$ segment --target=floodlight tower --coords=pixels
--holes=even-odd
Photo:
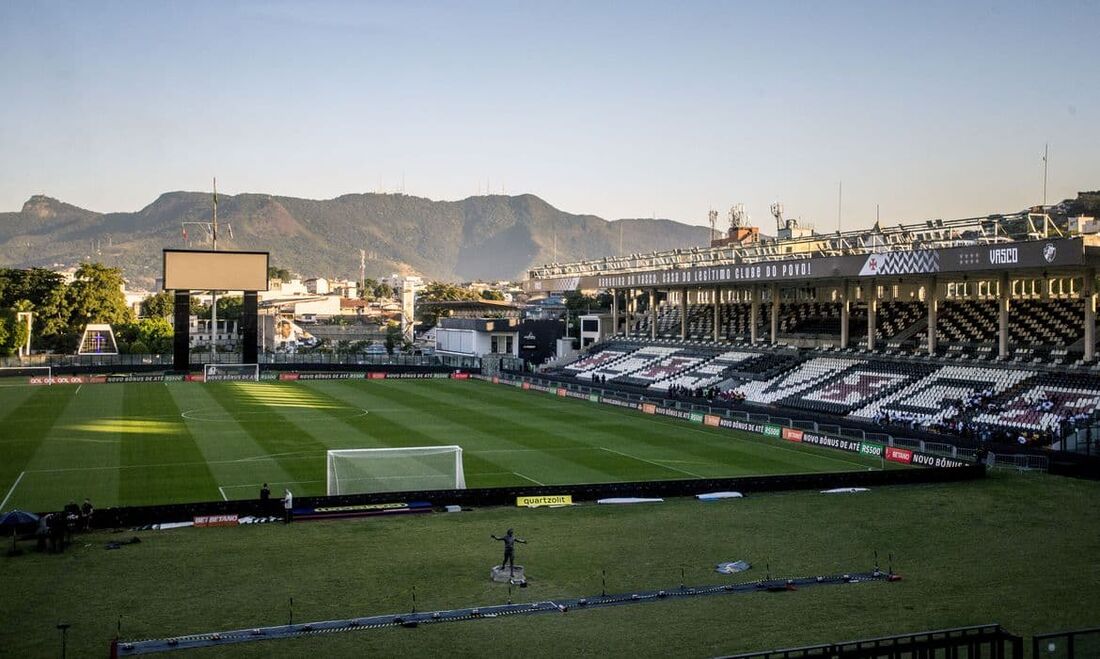
[[[717,210],[711,209],[708,213],[708,217],[710,229],[710,239],[712,244],[714,242],[717,230],[718,212]]]

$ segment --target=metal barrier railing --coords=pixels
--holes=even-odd
[[[839,437],[854,438],[945,457],[976,461],[978,453],[975,449],[961,448],[945,442],[933,442],[911,438],[897,437],[884,433],[869,433],[861,429],[844,427],[838,424],[826,424],[815,421],[773,416],[766,413],[741,411],[704,405],[688,402],[628,393],[617,390],[559,381],[535,375],[501,375],[502,379],[533,382],[586,394],[596,394],[603,397],[624,402],[648,402],[671,408],[685,409],[728,418],[763,424],[771,424],[796,428]],[[1046,471],[1050,461],[1044,456],[1017,454],[995,454],[993,467],[1024,471]]]
[[[1092,659],[1100,656],[1100,627],[1093,628],[1036,635],[1032,640],[1032,659]]]

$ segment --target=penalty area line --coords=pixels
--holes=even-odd
[[[518,472],[512,471],[513,474],[540,486],[545,486],[545,484],[539,481]]]
[[[219,486],[218,489],[223,499],[223,501],[227,501],[229,500],[222,486]]]
[[[697,478],[707,478],[699,474],[687,470],[674,467],[654,461],[625,453],[612,449],[604,447],[598,447],[602,450],[625,457],[640,461],[669,470],[681,473]]]
[[[7,493],[7,494],[3,500],[0,504],[0,511],[2,511],[5,507],[12,495],[24,476],[26,472],[22,471]]]

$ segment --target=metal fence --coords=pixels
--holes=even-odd
[[[1094,628],[1036,635],[1032,641],[1032,659],[1094,659],[1100,656],[1100,627]]]
[[[989,624],[898,635],[838,643],[729,655],[729,659],[981,659],[1024,659],[1024,644],[1023,639],[1008,632],[999,625]]]
[[[412,366],[448,366],[458,368],[479,368],[480,360],[475,357],[448,355],[428,355],[345,353],[311,353],[301,354],[268,353],[258,355],[259,364],[273,366],[287,365],[294,366],[328,366],[341,365],[356,366],[389,365]],[[0,367],[26,367],[47,366],[63,369],[74,368],[133,367],[147,368],[154,367],[173,368],[173,354],[72,355],[41,354],[22,358],[12,357],[0,359]],[[240,356],[236,353],[191,353],[191,365],[240,363]]]

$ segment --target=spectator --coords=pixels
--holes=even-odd
[[[37,548],[39,552],[45,552],[47,548],[47,543],[50,533],[50,522],[51,514],[46,514],[39,518],[36,534],[37,544]]]
[[[65,538],[66,543],[71,543],[73,534],[81,524],[80,509],[75,500],[71,500],[64,508],[63,511]]]
[[[50,540],[50,553],[60,553],[64,551],[65,531],[66,526],[63,512],[48,514],[48,525]]]
[[[84,530],[87,531],[91,530],[92,526],[92,517],[94,512],[94,508],[90,501],[90,499],[86,497],[81,508],[82,525]]]
[[[284,499],[283,501],[285,516],[284,523],[288,524],[292,521],[293,511],[293,495],[289,489],[285,489]]]

